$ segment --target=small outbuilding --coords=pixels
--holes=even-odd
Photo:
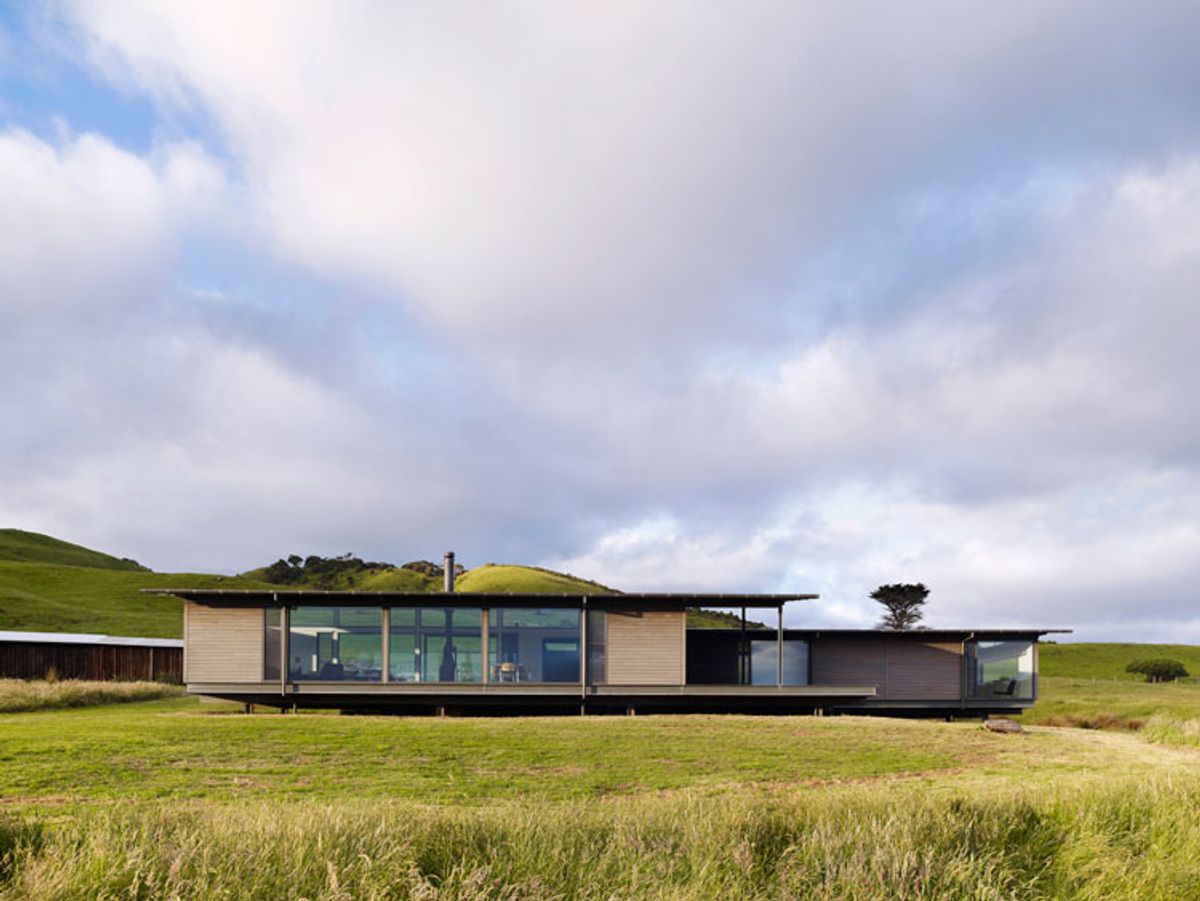
[[[58,678],[102,681],[119,680],[142,680],[181,683],[183,679],[183,640],[113,636],[98,634],[4,631],[0,630],[0,678],[41,679],[53,672]]]

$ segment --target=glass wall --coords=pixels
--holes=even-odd
[[[266,608],[264,612],[264,656],[263,677],[265,681],[279,681],[281,676],[280,669],[280,663],[282,635],[282,611],[278,608]]]
[[[389,636],[389,680],[395,682],[482,682],[482,618],[480,609],[444,608],[391,608]]]
[[[967,697],[973,699],[1032,699],[1034,695],[1035,667],[1033,641],[975,641],[966,643],[968,683]]]
[[[289,639],[289,678],[293,681],[382,681],[382,608],[318,607],[295,607],[290,614]]]
[[[501,608],[490,610],[489,652],[490,680],[496,682],[578,682],[580,678],[580,610]]]
[[[750,641],[750,666],[751,674],[750,685],[777,685],[777,639],[756,639]],[[782,685],[808,685],[808,641],[792,639],[783,641],[783,662]]]

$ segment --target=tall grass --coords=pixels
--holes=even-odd
[[[1156,743],[1186,747],[1200,747],[1200,719],[1183,720],[1168,716],[1153,716],[1141,729],[1142,737]]]
[[[55,681],[29,681],[14,679],[0,679],[0,713],[13,713],[100,705],[125,702],[150,700],[183,695],[182,686],[147,681],[127,682],[108,682],[75,680]]]
[[[490,898],[494,899],[721,898],[1184,898],[1200,896],[1200,782],[1164,778],[1037,796],[938,798],[913,787],[734,798],[679,796],[483,808],[437,808],[407,802],[226,806],[203,802],[180,808],[127,805],[86,814],[56,826],[16,833],[0,874],[0,896],[12,898]]]

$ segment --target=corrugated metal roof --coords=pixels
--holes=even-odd
[[[88,633],[65,633],[14,631],[0,630],[0,642],[88,645],[121,646],[165,648],[183,648],[183,641],[176,639],[116,636]]]

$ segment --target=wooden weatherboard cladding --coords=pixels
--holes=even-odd
[[[682,685],[685,680],[685,629],[686,617],[683,612],[648,612],[633,614],[610,611],[607,617],[607,685]]]
[[[962,642],[921,641],[910,638],[822,637],[811,644],[812,683],[818,685],[875,685],[878,700],[959,700],[961,696],[962,670]]]
[[[185,606],[185,681],[189,683],[257,683],[263,680],[264,612],[262,607],[211,607],[188,602]]]

